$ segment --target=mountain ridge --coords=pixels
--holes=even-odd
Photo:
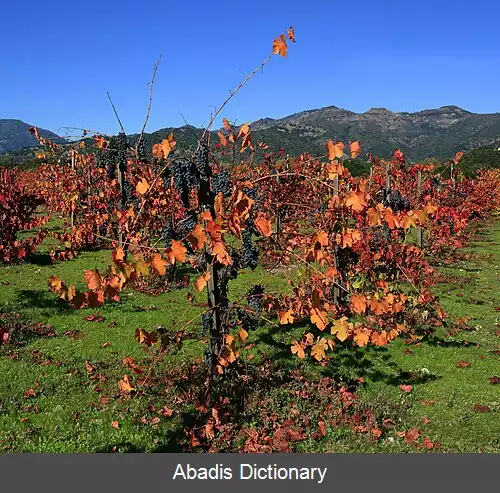
[[[35,136],[33,136],[28,129],[34,126],[26,123],[18,119],[0,119],[0,153],[6,153],[32,147],[38,147],[39,143]],[[51,140],[59,144],[65,144],[69,142],[49,130],[38,128],[39,134],[43,137]]]
[[[360,139],[363,152],[386,157],[399,147],[412,161],[429,157],[446,158],[461,150],[467,151],[478,147],[491,146],[500,146],[500,113],[474,113],[454,105],[450,105],[413,112],[394,112],[386,108],[374,107],[359,113],[332,105],[324,107],[305,110],[279,118],[265,117],[254,121],[250,125],[255,143],[264,142],[273,150],[285,149],[288,154],[295,155],[304,152],[320,155],[325,154],[325,146],[328,139],[341,140],[346,143]],[[145,135],[148,146],[160,142],[168,132],[177,132],[179,145],[193,145],[202,130],[193,126],[161,128]],[[5,139],[2,135],[2,123],[9,120],[0,120],[0,153]],[[40,130],[43,136],[56,135],[48,130]],[[132,140],[138,137],[136,133],[128,136]],[[24,123],[26,131],[29,126]]]

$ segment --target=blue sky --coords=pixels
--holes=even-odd
[[[154,100],[148,131],[184,124],[182,114],[189,123],[198,126],[208,121],[213,108],[221,103],[233,87],[268,55],[275,37],[293,25],[298,39],[286,58],[275,57],[231,102],[221,115],[238,122],[250,121],[263,117],[279,117],[307,109],[333,105],[360,112],[376,107],[385,107],[394,111],[413,111],[453,104],[479,113],[500,112],[500,2],[496,0],[465,1],[461,0],[361,0],[350,2],[304,0],[230,1],[109,0],[78,2],[77,1],[2,1],[0,36],[0,118],[16,118],[55,131],[64,126],[93,128],[106,133],[117,133],[118,127],[106,95],[110,91],[127,132],[136,132],[142,127],[148,100],[148,85],[155,59],[163,54],[154,90]]]

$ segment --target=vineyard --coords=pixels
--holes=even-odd
[[[99,134],[70,145],[58,145],[31,131],[40,141],[44,163],[33,170],[0,169],[0,446],[6,451],[67,452],[197,451],[202,452],[421,451],[500,452],[498,294],[500,169],[488,169],[466,177],[458,166],[464,154],[460,151],[444,165],[410,163],[400,149],[386,160],[363,152],[363,141],[341,142],[328,139],[323,156],[289,156],[284,149],[272,149],[264,142],[254,142],[250,125],[235,125],[224,117],[215,142],[211,130],[226,103],[216,111],[195,149],[179,149],[174,133],[148,149],[141,134],[133,144],[122,130],[116,137]],[[292,29],[274,41],[273,52],[254,73],[276,56],[284,57],[295,38]],[[347,164],[350,159],[363,159],[368,174],[353,177]],[[248,76],[230,98],[253,76]]]

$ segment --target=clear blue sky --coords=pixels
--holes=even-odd
[[[63,126],[94,128],[106,133],[116,133],[118,127],[105,93],[111,93],[127,132],[139,131],[144,119],[148,98],[148,86],[154,61],[162,52],[163,56],[156,81],[153,106],[148,130],[183,125],[182,113],[193,126],[206,123],[214,106],[222,102],[230,90],[270,52],[273,38],[293,24],[297,39],[286,58],[277,57],[241,91],[225,110],[223,116],[241,122],[266,117],[278,117],[307,109],[333,105],[360,112],[376,107],[385,107],[394,111],[413,111],[453,104],[479,113],[500,112],[500,0],[361,0],[350,2],[304,0],[230,1],[167,0],[77,1],[2,0],[0,31],[0,118],[16,118],[56,131]]]

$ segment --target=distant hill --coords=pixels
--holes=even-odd
[[[305,111],[278,119],[266,118],[251,123],[254,143],[265,142],[273,150],[283,149],[292,156],[306,151],[318,156],[325,154],[327,139],[341,140],[346,143],[360,139],[363,153],[370,153],[382,157],[389,157],[399,147],[411,161],[427,158],[448,159],[460,150],[468,151],[481,147],[500,147],[500,113],[484,114],[473,113],[455,106],[448,106],[411,113],[406,112],[396,113],[383,108],[373,108],[363,113],[357,113],[333,106]],[[0,120],[0,153],[37,145],[37,141],[28,132],[29,125],[17,120]],[[168,133],[173,132],[180,149],[195,148],[197,139],[203,130],[188,125],[178,128],[164,128],[145,135],[145,146],[150,149],[153,144],[161,141]],[[45,130],[40,130],[41,134],[62,143],[66,141]],[[137,134],[128,136],[132,143],[137,139]],[[217,141],[215,132],[212,137]]]
[[[273,150],[285,149],[288,154],[295,155],[308,151],[314,155],[325,155],[327,139],[332,139],[346,142],[360,140],[364,153],[370,153],[382,157],[391,156],[394,150],[399,148],[413,161],[429,158],[448,159],[461,149],[467,151],[481,147],[500,147],[500,113],[486,114],[471,113],[455,106],[449,106],[412,113],[395,113],[383,108],[373,108],[364,113],[357,113],[332,106],[319,109],[305,111],[278,119],[266,118],[258,120],[250,124],[253,134],[253,143],[264,142]],[[164,128],[145,136],[146,144],[150,146],[161,141],[169,132],[173,132],[180,146],[194,147],[202,130],[191,126],[185,126],[180,128]],[[131,140],[135,140],[136,136],[130,136]]]
[[[364,113],[356,113],[333,106],[306,111],[278,119],[265,119],[256,121],[251,126],[257,137],[273,147],[277,145],[284,148],[291,154],[302,151],[307,151],[316,154],[324,154],[325,144],[329,138],[345,141],[361,140],[362,150],[382,157],[391,155],[394,150],[399,148],[412,160],[420,160],[427,157],[446,158],[461,150],[469,150],[484,146],[500,146],[500,113],[488,114],[478,114],[469,112],[455,106],[449,106],[412,113],[395,113],[383,108],[373,108]]]
[[[0,119],[0,153],[8,153],[13,151],[17,151],[21,149],[40,146],[38,140],[30,133],[28,129],[33,126],[26,123],[20,120],[12,119]],[[39,128],[39,132],[42,137],[50,139],[56,143],[63,144],[68,142],[61,138],[51,131]]]

